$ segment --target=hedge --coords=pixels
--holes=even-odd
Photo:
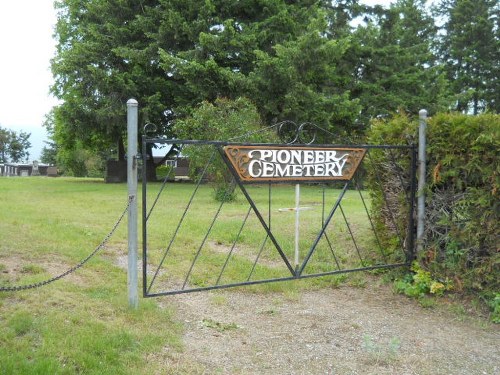
[[[500,291],[500,251],[499,244],[500,188],[500,116],[492,114],[473,116],[454,113],[440,113],[428,119],[427,134],[427,171],[425,228],[423,252],[416,255],[421,268],[430,272],[433,278],[451,283],[456,291],[479,291],[489,299],[494,298]],[[373,144],[400,144],[417,143],[418,120],[402,113],[389,119],[373,121],[368,134],[368,143]],[[385,211],[381,209],[388,201],[404,205],[403,191],[394,192],[389,198],[383,196],[382,191],[392,191],[388,188],[393,184],[390,171],[379,171],[376,180],[382,180],[383,190],[376,184],[373,174],[368,176],[367,183],[372,195],[373,215],[386,232],[386,243],[389,247],[394,236]],[[406,208],[396,212],[398,223],[407,223]],[[400,168],[407,168],[409,162],[408,157],[402,155],[397,159]]]

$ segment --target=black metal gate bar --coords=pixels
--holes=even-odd
[[[206,233],[192,262],[190,267],[183,284],[182,289],[185,289],[185,287],[191,274],[195,264],[201,252],[201,251],[205,244],[207,239],[210,234],[217,219],[221,211],[221,210],[225,203],[225,199],[223,198],[218,208],[217,212],[216,212]],[[234,189],[234,182],[231,187],[224,193],[226,194],[229,192],[230,195]]]
[[[256,258],[252,266],[252,268],[249,275],[248,276],[247,280],[248,282],[253,274],[253,273],[262,253],[267,241],[269,237],[267,234],[260,248]]]
[[[296,280],[318,277],[322,277],[349,273],[397,268],[408,266],[406,262],[404,263],[398,263],[394,264],[370,266],[351,269],[337,270],[311,274],[306,274],[298,276],[291,276],[287,277],[248,281],[224,284],[222,285],[215,285],[203,287],[196,287],[191,289],[173,290],[147,294],[145,297],[155,297],[173,295],[204,291],[216,290],[255,285]]]
[[[180,220],[174,233],[155,272],[150,284],[147,290],[149,293],[155,280],[158,275],[160,270],[171,247],[184,220],[185,216],[191,205],[193,201],[194,197],[200,186],[204,175],[205,175],[211,162],[212,162],[215,155],[215,151],[209,159],[193,192]],[[149,213],[143,224],[144,228],[147,224],[147,220],[149,217]],[[143,243],[147,246],[146,242],[146,238],[145,236]],[[146,202],[144,200],[143,204],[144,208],[146,206]],[[143,179],[143,184],[147,183],[147,181]],[[146,189],[143,187],[144,191]]]
[[[372,219],[367,206],[364,198],[358,183],[357,179],[354,179],[354,183],[361,199],[364,208],[371,226],[372,231],[374,234],[377,245],[380,252],[384,260],[384,262],[387,262],[387,258],[385,252],[383,251],[379,236],[376,230]]]
[[[245,196],[252,208],[268,235],[270,239],[273,243],[287,267],[292,275],[296,275],[296,272],[291,265],[288,260],[281,247],[272,233],[271,230],[260,213],[258,209],[248,193],[245,187],[241,181],[232,169],[229,169],[240,188],[242,192]],[[226,163],[229,163],[221,147],[219,145],[218,149],[221,156]]]
[[[334,251],[330,240],[327,232],[325,230],[324,235],[333,258],[336,264],[338,269],[341,270],[342,268],[339,263]],[[324,226],[325,217],[325,185],[323,185],[322,194],[322,218],[321,225]]]
[[[239,187],[249,204],[248,210],[220,270],[215,284],[189,288],[185,288],[201,251],[215,223],[218,219],[222,204],[215,215],[190,267],[181,289],[156,292],[151,291],[158,275],[166,260],[169,251],[203,179],[198,181],[189,201],[181,217],[149,285],[147,281],[148,259],[148,223],[152,212],[155,207],[160,195],[165,193],[165,185],[168,179],[167,175],[148,213],[147,206],[147,178],[146,174],[147,156],[143,154],[143,293],[145,297],[150,297],[219,289],[284,281],[379,269],[386,269],[406,266],[414,259],[414,204],[416,192],[416,149],[414,145],[361,145],[354,147],[367,149],[368,159],[373,163],[370,153],[371,149],[384,149],[389,150],[389,156],[394,164],[394,157],[393,150],[407,150],[411,153],[410,170],[410,187],[401,186],[409,202],[407,239],[404,247],[402,236],[391,212],[389,216],[397,233],[400,245],[406,255],[406,262],[391,264],[379,264],[368,266],[364,261],[352,230],[341,203],[352,181],[346,182],[329,213],[325,219],[325,185],[323,185],[323,200],[320,232],[316,236],[304,260],[298,269],[294,270],[279,243],[272,232],[271,211],[272,190],[269,182],[268,203],[268,215],[267,222],[253,200],[245,185],[235,174],[232,168],[228,168],[235,180],[235,184]],[[246,281],[221,283],[222,278],[249,217],[252,210],[265,232],[265,237],[261,245]],[[340,210],[361,263],[362,267],[343,269],[338,260],[327,232],[328,227],[334,215]],[[254,270],[269,239],[291,275],[258,280],[251,280]],[[338,269],[304,274],[304,271],[323,236],[333,259]],[[222,149],[229,142],[186,140],[168,140],[160,138],[149,138],[143,137],[143,151],[148,143],[153,143],[200,146],[205,145],[212,145],[215,149],[203,173],[207,172],[208,165],[212,162],[216,154],[220,155],[227,165],[228,161]],[[354,187],[358,192],[369,221],[371,230],[375,235],[376,242],[384,263],[387,263],[387,257],[384,251],[357,180],[354,180]],[[230,146],[256,146],[279,147],[283,144],[266,144],[234,143]],[[376,177],[383,193],[383,200],[390,211],[388,199],[377,175]],[[314,145],[314,147],[339,147],[349,148],[353,145]],[[402,184],[402,178],[398,176]]]
[[[345,183],[340,195],[337,199],[322,227],[311,247],[299,269],[297,273],[298,275],[302,275],[303,272],[316,247],[324,233],[330,222],[341,201],[347,190],[349,185],[349,181]]]
[[[346,216],[341,204],[339,204],[339,208],[347,228],[355,248],[359,258],[362,266],[364,267],[365,266],[365,262],[363,260],[357,243],[354,236],[353,232],[349,223]]]
[[[250,206],[240,228],[236,237],[227,256],[223,266],[219,275],[216,282],[216,285],[219,285],[220,280],[226,268],[230,258],[233,253],[235,247],[240,237],[244,227],[246,223],[251,212],[251,208]]]
[[[173,170],[172,168],[167,174],[162,182],[162,184],[157,195],[156,196],[154,201],[153,202],[149,211],[145,217],[145,221],[148,222],[146,221],[150,218],[149,217],[157,203],[159,198],[163,192],[166,186],[166,184]]]

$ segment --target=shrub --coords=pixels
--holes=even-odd
[[[174,126],[174,131],[180,139],[212,140],[221,141],[235,140],[235,142],[272,142],[276,136],[272,131],[262,131],[261,120],[256,108],[248,99],[242,98],[234,100],[219,98],[213,103],[204,101],[188,118],[177,120]],[[182,154],[190,158],[190,176],[195,179],[200,178],[200,171],[207,169],[205,177],[213,184],[215,200],[228,201],[233,200],[235,196],[231,186],[232,176],[219,155],[211,156],[216,151],[212,146],[206,145],[190,145],[183,147]]]
[[[426,207],[424,243],[424,252],[418,256],[421,267],[428,271],[435,280],[453,280],[456,289],[466,291],[477,291],[488,294],[499,290],[499,279],[500,253],[498,248],[500,209],[499,203],[500,165],[498,161],[500,146],[500,116],[491,114],[475,116],[442,113],[434,116],[428,120],[427,141],[427,166]],[[417,137],[418,122],[405,114],[397,114],[392,119],[375,121],[369,131],[369,143],[401,144],[414,141]],[[387,222],[380,208],[383,198],[377,189],[372,189],[374,214],[379,224]],[[380,177],[387,186],[391,184],[389,173],[381,173]],[[397,162],[405,168],[408,160],[403,158]],[[396,221],[406,221],[406,216],[400,216]],[[394,236],[387,229],[387,238]]]

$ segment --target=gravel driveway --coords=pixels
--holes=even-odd
[[[468,374],[483,374],[500,375],[500,327],[476,318],[464,317],[445,308],[424,309],[415,301],[393,293],[390,286],[372,282],[364,288],[344,286],[338,288],[299,292],[291,296],[280,293],[259,294],[241,290],[196,293],[162,298],[158,301],[164,306],[174,310],[178,321],[184,325],[184,351],[175,353],[165,348],[164,352],[152,354],[150,359],[164,364],[164,370],[177,374],[415,374]]]

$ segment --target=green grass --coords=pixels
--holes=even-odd
[[[128,308],[126,270],[117,266],[117,258],[126,256],[127,248],[126,219],[106,247],[84,266],[67,277],[41,288],[19,292],[0,292],[0,374],[148,374],[157,372],[159,363],[147,359],[163,353],[183,350],[180,335],[183,327],[173,317],[174,312],[159,306],[156,299],[141,299],[137,311]],[[107,234],[127,204],[127,186],[123,184],[104,184],[101,180],[62,178],[0,178],[0,286],[23,285],[44,280],[63,272],[91,253]],[[209,186],[202,186],[180,229],[166,263],[167,274],[159,275],[159,287],[166,281],[182,282],[218,208]],[[188,283],[197,286],[211,285],[215,283],[248,208],[248,204],[240,192],[236,201],[224,206],[199,256]],[[193,184],[170,184],[150,216],[148,246],[152,265],[159,262],[188,201]],[[243,274],[248,275],[265,234],[256,216],[251,214],[221,278],[222,283],[240,281]],[[278,212],[279,208],[294,207],[293,186],[275,186],[272,191],[271,224],[277,239],[289,259],[293,261],[293,212]],[[323,191],[319,186],[304,186],[302,190],[302,204],[313,209],[301,212],[301,247],[307,249],[321,225],[322,217],[321,203]],[[238,289],[250,293],[281,292],[287,298],[295,298],[303,288],[334,287],[348,279],[349,274],[295,282],[275,283]],[[361,203],[354,192],[349,191],[342,205],[366,258],[371,259],[372,240],[367,234],[369,230]],[[328,230],[336,233],[331,238],[343,267],[359,265],[344,223],[336,215]],[[289,275],[278,254],[268,243],[251,279],[279,277]],[[329,269],[334,262],[324,240],[311,260],[306,272],[316,272]],[[249,189],[264,217],[268,220],[268,188],[255,186]],[[339,190],[326,189],[327,206],[338,198]],[[147,202],[151,203],[160,184],[150,184]],[[353,283],[363,284],[358,277]]]
[[[126,253],[126,220],[113,237],[109,247],[83,267],[70,276],[38,289],[19,292],[0,292],[0,374],[154,374],[156,364],[147,362],[147,355],[157,352],[182,350],[180,335],[182,328],[172,317],[172,311],[159,308],[155,300],[141,300],[138,311],[128,309],[126,272],[115,265],[115,257]],[[127,190],[125,184],[109,185],[95,180],[32,178],[0,178],[0,285],[22,285],[47,279],[68,269],[91,252],[109,231],[126,204]]]

